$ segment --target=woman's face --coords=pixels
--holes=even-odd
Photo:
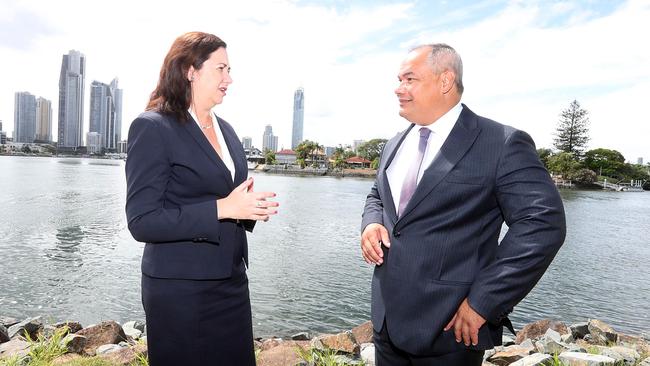
[[[221,47],[210,54],[210,56],[202,65],[198,70],[191,67],[188,73],[188,78],[191,82],[192,86],[193,103],[195,108],[200,109],[206,108],[209,109],[222,102],[228,87],[232,82],[230,75],[230,66],[227,55],[226,48]]]

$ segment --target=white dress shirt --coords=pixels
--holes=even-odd
[[[222,154],[221,158],[231,175],[234,182],[235,170],[234,162],[231,156],[226,142],[225,141],[223,134],[216,118],[212,110],[209,114],[212,120],[212,125],[221,149]],[[191,108],[188,111],[201,130],[202,132],[203,130],[199,121],[199,120]]]
[[[433,123],[427,126],[415,125],[409,132],[400,145],[390,165],[387,170],[387,175],[396,213],[398,210],[401,194],[402,186],[412,163],[418,156],[418,148],[420,136],[420,128],[427,128],[431,130],[417,179],[418,185],[425,171],[431,164],[456,122],[462,110],[462,106],[460,102],[459,103]]]

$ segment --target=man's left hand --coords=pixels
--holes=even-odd
[[[485,319],[470,307],[470,306],[466,297],[459,307],[454,316],[444,329],[444,331],[450,330],[453,326],[455,337],[457,342],[463,341],[466,346],[470,346],[470,340],[472,345],[476,346],[478,343],[478,335],[479,329],[486,321]]]

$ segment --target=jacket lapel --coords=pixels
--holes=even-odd
[[[397,215],[390,185],[388,179],[387,170],[390,165],[403,141],[415,124],[411,124],[406,130],[402,132],[400,136],[393,140],[395,143],[391,145],[386,144],[386,150],[387,158],[381,170],[382,185],[384,188],[381,193],[381,197],[384,198],[384,209],[394,224],[397,220]]]
[[[198,126],[196,122],[188,112],[187,114],[188,120],[183,125],[186,130],[212,162],[217,165],[226,172],[229,171],[210,143]],[[225,180],[229,183],[231,190],[233,187],[233,182],[230,174],[224,174]],[[230,144],[228,147],[230,148]]]
[[[248,171],[245,154],[242,146],[238,138],[232,129],[227,127],[226,123],[222,119],[215,115],[215,117],[219,124],[221,131],[234,164],[235,169],[234,180],[234,185],[239,185],[246,179]]]
[[[400,222],[427,196],[454,167],[470,148],[473,144],[480,131],[476,122],[476,115],[463,105],[463,110],[460,115],[458,120],[429,167],[425,171],[411,199],[405,208],[404,213],[398,218]]]

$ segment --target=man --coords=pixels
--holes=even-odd
[[[396,92],[400,106],[400,115],[412,124],[385,144],[375,183],[367,199],[363,215],[361,246],[364,259],[376,265],[372,281],[372,318],[377,365],[381,366],[420,365],[481,365],[484,351],[500,344],[503,325],[510,325],[507,315],[537,283],[563,243],[565,235],[565,218],[561,199],[548,173],[540,162],[532,139],[526,133],[479,116],[460,102],[463,91],[461,58],[452,47],[444,44],[419,46],[411,51],[401,65]],[[498,239],[503,222],[510,228],[499,244]]]

